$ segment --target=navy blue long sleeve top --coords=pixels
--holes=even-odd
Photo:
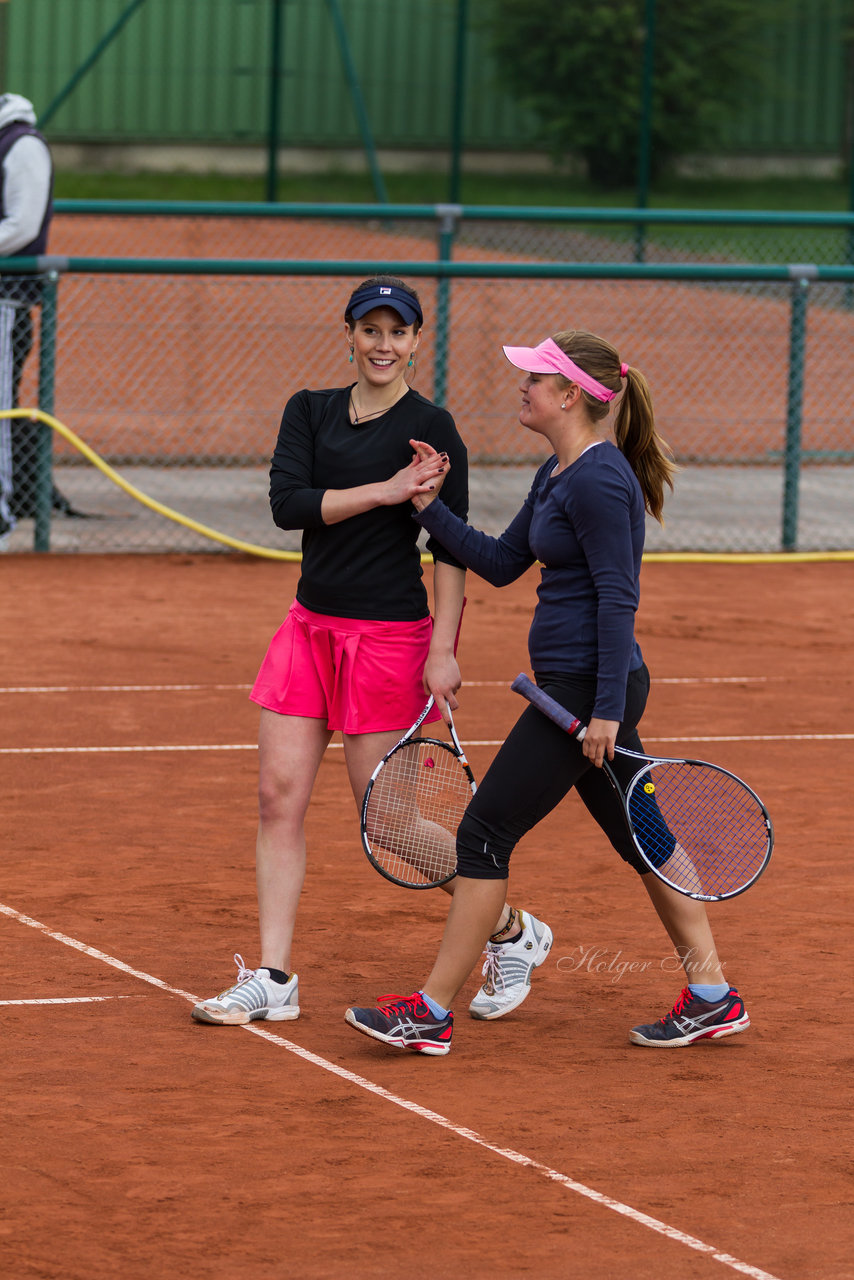
[[[594,675],[598,682],[593,716],[618,722],[624,717],[627,674],[642,665],[643,658],[634,634],[634,620],[639,601],[639,578],[645,531],[644,502],[640,486],[626,459],[612,442],[603,442],[586,450],[571,466],[553,476],[558,459],[553,455],[539,468],[525,502],[506,530],[497,539],[462,522],[438,498],[414,518],[469,568],[496,587],[513,582],[538,560],[542,564],[537,603],[528,638],[531,667],[536,673]]]

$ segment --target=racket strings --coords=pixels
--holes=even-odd
[[[398,882],[410,884],[439,883],[453,876],[456,865],[456,832],[472,793],[469,775],[452,749],[441,742],[410,740],[392,753],[374,779],[364,814],[365,833],[373,858]]]
[[[679,890],[711,897],[727,896],[747,886],[762,869],[769,849],[769,832],[766,813],[755,795],[741,782],[716,766],[686,762],[665,762],[646,771],[634,785],[629,801],[629,812],[638,841],[655,868]]]

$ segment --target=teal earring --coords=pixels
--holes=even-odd
[[[411,354],[408,363],[408,367],[411,367],[410,368],[414,366],[414,361]]]
[[[349,358],[349,363],[352,363],[354,358],[354,351],[353,347],[350,347]]]

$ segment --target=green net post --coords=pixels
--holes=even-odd
[[[447,394],[448,360],[450,341],[450,279],[442,274],[437,280],[436,342],[433,399],[436,404],[444,406]],[[440,262],[448,262],[452,259],[453,245],[457,222],[462,214],[462,206],[454,204],[440,204],[435,207],[439,225],[438,256]]]
[[[43,286],[39,351],[38,400],[40,411],[53,415],[55,388],[58,272],[51,271],[44,277]],[[34,551],[49,552],[50,546],[53,477],[52,456],[52,429],[46,424],[40,423],[35,503]]]
[[[799,489],[800,472],[802,457],[802,427],[808,293],[810,279],[818,276],[817,268],[810,266],[792,266],[789,271],[793,278],[791,302],[789,367],[787,398],[782,530],[782,550],[793,551],[797,549]]]
[[[448,197],[451,203],[459,202],[461,197],[461,159],[463,142],[466,80],[466,58],[468,27],[468,0],[457,0],[457,18],[454,57],[454,82],[451,139],[451,170]]]
[[[389,203],[366,106],[351,47],[346,24],[339,0],[326,0],[338,43],[343,65],[372,178],[375,196],[378,203]]]
[[[270,45],[271,55],[268,90],[268,127],[267,150],[266,198],[269,203],[277,202],[278,186],[278,158],[280,135],[280,108],[281,84],[283,72],[282,59],[282,33],[284,22],[282,0],[272,0]]]
[[[648,205],[651,166],[652,134],[656,20],[656,0],[646,0],[644,26],[644,51],[642,71],[638,160],[637,194],[636,201],[638,209],[646,209]],[[635,226],[635,261],[641,263],[645,261],[647,228],[644,222],[638,221]]]

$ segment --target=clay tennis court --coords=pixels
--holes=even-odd
[[[392,887],[372,870],[361,851],[340,748],[329,748],[309,816],[309,865],[295,952],[303,1014],[299,1022],[241,1029],[194,1025],[190,1003],[231,983],[235,950],[256,964],[254,869],[256,711],[246,689],[293,592],[299,567],[231,556],[5,557],[0,562],[3,884],[0,926],[5,964],[0,1023],[4,1104],[0,1271],[6,1277],[221,1277],[228,1280],[405,1275],[708,1280],[737,1276],[841,1280],[853,1273],[848,1123],[851,872],[854,563],[645,564],[638,634],[655,681],[643,736],[657,751],[708,757],[746,776],[769,806],[778,839],[769,870],[745,896],[710,908],[725,972],[746,998],[753,1024],[746,1034],[670,1052],[631,1047],[627,1028],[666,1013],[682,986],[674,958],[643,892],[571,796],[514,855],[510,899],[550,922],[556,941],[525,1005],[498,1023],[474,1023],[465,1012],[479,974],[459,999],[453,1051],[443,1060],[396,1053],[352,1032],[343,1009],[423,982],[441,932],[446,898]],[[472,577],[460,652],[466,683],[457,725],[479,777],[520,707],[507,684],[527,663],[525,637],[536,585],[534,573],[500,592]]]

